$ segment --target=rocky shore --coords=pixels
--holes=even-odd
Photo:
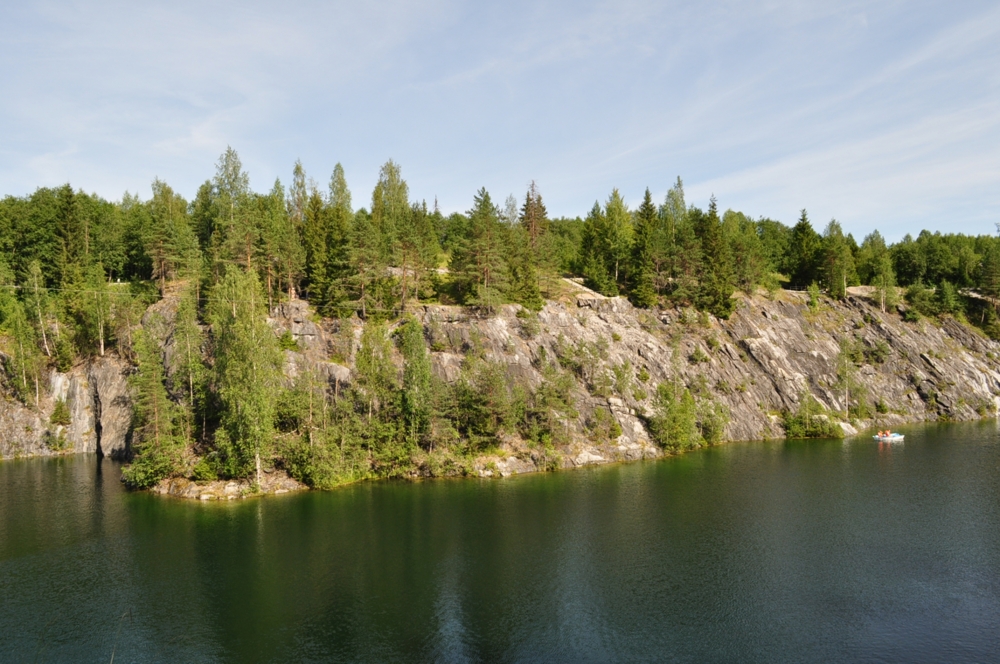
[[[660,457],[662,450],[649,437],[647,416],[653,412],[657,384],[678,378],[701,397],[723,405],[730,415],[723,440],[753,440],[784,436],[780,414],[797,409],[804,395],[810,395],[827,411],[844,412],[846,394],[837,372],[845,346],[852,349],[854,397],[866,400],[868,415],[840,423],[845,435],[912,422],[946,420],[961,421],[995,416],[1000,398],[1000,345],[969,325],[954,319],[903,321],[902,308],[883,313],[862,289],[853,289],[844,301],[823,300],[812,308],[805,293],[786,291],[742,297],[730,320],[718,320],[690,309],[638,310],[622,298],[606,298],[568,281],[563,296],[534,314],[508,304],[492,317],[481,317],[459,306],[427,305],[412,310],[424,326],[434,372],[447,382],[456,380],[470,351],[505,366],[508,378],[531,389],[540,385],[546,357],[574,367],[573,399],[577,416],[564,422],[570,442],[543,456],[516,438],[501,440],[500,453],[478,458],[463,471],[487,477]],[[0,458],[83,452],[127,459],[129,454],[131,411],[128,363],[109,354],[64,373],[52,372],[48,393],[36,411],[9,398],[0,403]],[[269,321],[276,334],[290,333],[299,350],[285,350],[285,375],[290,380],[307,368],[326,378],[334,395],[351,383],[362,322],[319,319],[306,302],[297,300],[276,306]],[[247,482],[199,482],[174,478],[154,488],[155,493],[202,500],[229,500],[257,494]],[[267,474],[259,492],[277,494],[305,488],[279,470]],[[596,411],[610,412],[620,436],[597,441],[590,433]],[[52,424],[50,418],[57,399],[68,405],[69,424]],[[172,306],[169,296],[152,306],[169,327]],[[168,333],[164,349],[167,371],[171,372],[172,342]]]

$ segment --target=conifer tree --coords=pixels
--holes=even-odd
[[[616,187],[605,204],[604,216],[605,218],[604,235],[600,238],[601,246],[606,253],[608,264],[616,285],[622,284],[624,275],[623,271],[631,251],[633,231],[630,214],[627,205]]]
[[[134,395],[132,450],[135,456],[130,465],[123,470],[122,478],[125,483],[134,488],[147,488],[174,473],[180,465],[181,441],[176,429],[176,408],[169,398],[164,383],[164,375],[159,342],[145,330],[138,330],[136,334],[138,369],[131,378]]]
[[[991,238],[982,259],[977,284],[979,292],[990,300],[996,310],[1000,301],[1000,241]]]
[[[303,229],[303,243],[305,251],[306,280],[306,289],[311,299],[320,300],[328,287],[326,273],[328,256],[327,251],[328,230],[327,223],[327,211],[325,203],[317,189],[314,185],[309,192],[304,212]]]
[[[768,270],[768,262],[756,223],[741,213],[728,210],[723,216],[723,230],[733,258],[733,272],[736,287],[748,295],[752,295],[756,287],[762,283]]]
[[[474,198],[473,208],[468,212],[469,225],[468,234],[458,245],[453,252],[451,260],[451,272],[461,291],[466,303],[490,313],[503,301],[503,295],[508,285],[508,275],[504,258],[506,233],[499,221],[499,213],[485,188],[481,188]]]
[[[605,295],[612,296],[619,294],[617,285],[608,269],[608,263],[603,241],[606,234],[606,219],[599,203],[595,203],[585,220],[581,236],[580,265],[579,270],[584,277],[586,286]]]
[[[339,162],[333,169],[329,185],[327,255],[327,292],[323,294],[324,304],[330,303],[339,304],[343,301],[347,281],[351,275],[350,260],[351,235],[354,216],[351,200],[351,194],[346,181],[343,168]]]
[[[285,199],[285,193],[280,181],[276,180],[269,195],[257,197],[260,218],[262,266],[268,298],[269,308],[273,305],[273,292],[283,290],[289,299],[294,299],[297,295],[297,288],[303,269],[305,253],[300,241],[300,235],[287,211]]]
[[[352,273],[347,281],[356,295],[355,301],[363,319],[368,319],[369,307],[380,305],[375,296],[375,287],[379,280],[384,279],[387,265],[384,261],[383,244],[377,228],[369,214],[363,208],[355,215],[351,230],[349,254]],[[343,315],[346,311],[338,307],[338,314]]]
[[[822,261],[821,265],[823,282],[831,296],[837,299],[843,299],[846,295],[846,290],[849,284],[853,279],[855,270],[852,252],[847,240],[844,236],[840,224],[835,220],[830,221],[825,231],[822,246]]]
[[[216,218],[219,208],[215,202],[216,192],[211,180],[207,180],[199,187],[195,197],[190,206],[191,224],[198,240],[199,246],[203,251],[209,248],[216,223]]]
[[[642,202],[635,215],[635,231],[631,257],[629,298],[636,307],[650,308],[658,302],[655,281],[655,271],[654,252],[658,217],[656,208],[653,203],[649,189],[647,188]]]
[[[732,296],[734,289],[731,252],[723,232],[722,223],[718,216],[716,200],[713,195],[710,201],[708,213],[701,216],[696,230],[700,238],[704,259],[702,266],[697,303],[700,308],[707,311],[720,318],[728,318],[734,307]]]
[[[817,268],[817,255],[821,249],[821,238],[812,227],[805,209],[802,209],[799,220],[791,231],[788,254],[791,287],[800,290],[804,289],[810,284],[818,279]]]
[[[152,276],[159,284],[162,294],[167,281],[176,278],[182,273],[191,274],[198,265],[198,251],[197,238],[190,224],[187,213],[187,202],[162,181],[155,179],[152,185],[153,195],[148,204],[151,224],[150,232],[146,240],[146,251],[152,263]]]

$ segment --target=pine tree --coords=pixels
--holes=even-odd
[[[821,249],[821,238],[814,230],[808,218],[806,210],[802,209],[799,221],[792,229],[789,242],[788,261],[790,284],[792,288],[800,290],[804,289],[813,282],[818,280],[817,255]]]
[[[741,213],[728,210],[723,217],[723,229],[734,260],[733,269],[736,287],[748,295],[752,295],[757,286],[763,282],[768,270],[768,262],[756,223]]]
[[[192,274],[197,267],[199,256],[197,238],[190,224],[187,213],[188,203],[161,180],[155,179],[152,185],[153,195],[148,205],[151,222],[150,234],[146,239],[146,251],[152,263],[152,277],[159,283],[161,295],[164,291],[166,282],[176,278],[183,273]]]
[[[318,190],[313,186],[310,190],[305,209],[302,235],[305,254],[306,289],[311,299],[320,300],[328,287],[326,275],[328,257],[327,252],[327,244],[328,234],[326,206]]]
[[[214,267],[214,275],[217,280],[224,273],[226,265],[240,264],[249,270],[253,265],[254,248],[257,242],[258,229],[251,211],[250,200],[249,177],[243,170],[239,157],[235,150],[228,146],[217,164],[217,172],[213,179],[215,214],[215,222],[211,241]]]
[[[328,210],[327,264],[327,292],[323,294],[324,306],[329,304],[340,305],[343,301],[351,275],[350,260],[351,235],[354,216],[351,200],[351,194],[346,181],[343,168],[339,162],[333,169],[329,185]]]
[[[260,218],[262,266],[268,298],[269,308],[273,306],[274,292],[283,290],[289,299],[294,299],[297,295],[297,287],[302,273],[305,260],[305,252],[300,241],[300,235],[287,211],[284,188],[277,178],[269,195],[257,197]]]
[[[384,261],[383,244],[378,229],[367,212],[362,209],[355,215],[351,230],[349,251],[351,275],[348,282],[355,294],[355,301],[363,319],[368,319],[370,307],[380,305],[375,296],[375,285],[385,277],[387,265]],[[347,311],[339,307],[336,312],[342,316]]]
[[[711,313],[719,318],[728,318],[731,314],[735,304],[732,298],[734,287],[731,252],[723,232],[722,223],[718,216],[716,200],[713,195],[710,201],[708,213],[701,216],[696,230],[700,238],[704,259],[702,266],[697,303],[700,308]]]
[[[403,308],[410,294],[415,271],[420,270],[422,237],[414,226],[411,206],[408,199],[409,191],[406,181],[402,179],[400,166],[391,160],[381,167],[378,181],[372,195],[372,222],[378,230],[383,244],[383,260],[385,264],[398,267],[401,287],[401,308]]]
[[[850,246],[843,234],[840,224],[835,220],[830,221],[825,231],[821,250],[822,254],[821,271],[823,282],[831,296],[837,299],[845,298],[849,282],[853,280],[855,271],[853,257]]]
[[[657,304],[658,300],[655,281],[654,249],[656,230],[658,219],[657,211],[653,203],[649,189],[647,187],[642,203],[635,214],[635,229],[629,274],[630,280],[629,300],[637,307],[650,308]]]
[[[606,219],[599,203],[595,203],[585,220],[581,236],[580,262],[579,271],[584,277],[586,286],[605,295],[612,296],[619,294],[617,285],[608,269],[608,262],[603,240],[606,235]]]
[[[146,330],[138,330],[136,334],[136,348],[139,368],[130,379],[134,391],[133,432],[132,450],[135,454],[133,461],[123,470],[122,478],[125,483],[134,488],[147,488],[176,472],[180,465],[181,441],[176,428],[176,409],[169,399],[165,385],[160,345]]]
[[[503,295],[508,285],[508,276],[504,259],[506,234],[499,220],[498,212],[485,188],[481,188],[474,198],[473,208],[468,212],[469,224],[468,234],[453,251],[450,270],[462,293],[465,303],[479,308],[490,314],[503,300]]]
[[[609,269],[612,273],[615,284],[620,285],[624,280],[623,270],[629,257],[631,249],[633,232],[630,213],[626,204],[619,191],[615,187],[605,204],[604,215],[605,220],[604,235],[600,240],[602,248],[606,253]]]

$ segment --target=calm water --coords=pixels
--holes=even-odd
[[[108,662],[114,649],[116,662],[247,661],[790,661],[1000,661],[1000,434],[995,423],[910,429],[904,446],[881,447],[867,440],[737,444],[665,461],[493,481],[465,480],[366,484],[337,491],[260,499],[234,504],[201,504],[126,493],[119,487],[117,466],[85,457],[0,463],[0,662]]]

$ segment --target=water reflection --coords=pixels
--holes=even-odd
[[[120,625],[115,661],[552,661],[717,660],[756,661],[903,660],[982,661],[1000,648],[994,626],[1000,613],[1000,454],[995,425],[909,429],[905,446],[879,446],[868,439],[732,445],[665,461],[507,480],[364,484],[338,491],[223,504],[194,503],[123,493],[112,462],[82,458],[0,463],[0,661],[18,661],[41,652],[40,661],[90,661],[109,657]]]

